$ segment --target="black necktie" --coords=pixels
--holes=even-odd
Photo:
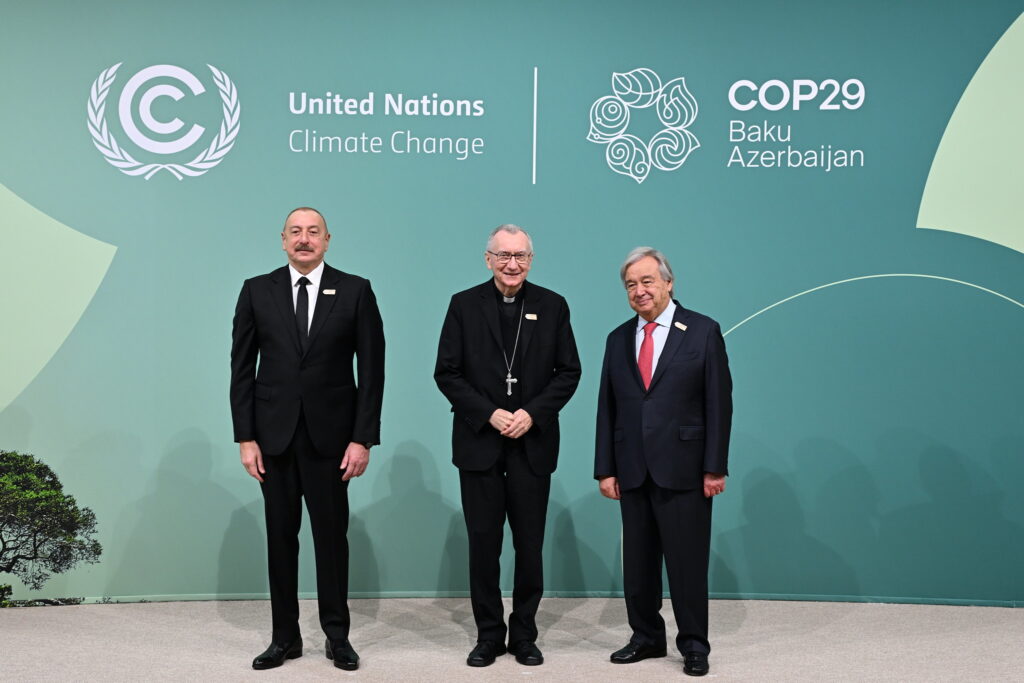
[[[308,344],[309,310],[309,296],[306,286],[312,283],[305,277],[300,277],[297,282],[299,287],[297,295],[296,306],[296,319],[300,341],[303,352],[305,352]]]

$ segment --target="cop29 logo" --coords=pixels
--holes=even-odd
[[[95,146],[111,165],[130,176],[142,176],[148,180],[161,170],[166,170],[180,180],[187,176],[194,177],[202,175],[220,163],[233,146],[239,131],[240,104],[235,86],[225,73],[211,65],[207,65],[212,75],[212,81],[220,96],[221,120],[219,130],[208,143],[202,142],[197,154],[189,160],[189,150],[195,148],[206,135],[207,127],[195,123],[182,134],[186,125],[162,99],[169,98],[177,102],[187,95],[177,84],[182,84],[196,97],[207,91],[200,79],[186,69],[168,64],[150,66],[137,72],[126,81],[117,100],[117,117],[121,129],[130,142],[141,151],[134,154],[119,143],[107,122],[106,105],[121,62],[101,72],[92,84],[87,106],[88,128]],[[154,112],[154,104],[161,111],[162,119]]]
[[[692,151],[700,147],[698,139],[687,129],[695,121],[698,111],[697,102],[686,86],[685,78],[679,77],[664,83],[655,71],[647,68],[638,68],[626,73],[614,73],[612,77],[612,95],[601,97],[593,103],[590,112],[590,129],[587,139],[593,142],[606,145],[606,158],[608,165],[614,172],[629,176],[639,184],[645,180],[653,167],[663,171],[674,171],[683,165]],[[637,110],[654,106],[662,128],[647,141],[628,133],[631,116]]]

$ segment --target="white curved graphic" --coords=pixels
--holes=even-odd
[[[687,128],[695,121],[698,111],[697,102],[686,86],[685,78],[679,77],[664,83],[657,73],[647,68],[640,68],[624,73],[614,73],[612,77],[612,95],[604,96],[594,102],[590,111],[590,127],[587,139],[592,142],[607,145],[606,160],[611,171],[632,177],[638,183],[643,183],[653,167],[663,171],[672,171],[681,167],[692,151],[700,147],[699,139]],[[663,128],[647,142],[628,133],[631,110],[653,107]]]
[[[664,171],[672,171],[682,166],[691,151],[700,145],[697,139],[689,130],[667,128],[656,134],[647,145],[652,164],[657,168]]]
[[[607,143],[625,133],[630,121],[629,109],[622,100],[614,96],[607,96],[599,99],[592,104],[590,115],[590,131],[588,135],[588,140],[601,143]]]
[[[798,293],[783,299],[764,308],[749,316],[732,327],[722,335],[725,336],[762,314],[785,303],[814,292],[839,285],[858,281],[883,278],[908,277],[938,280],[949,282],[973,288],[995,296],[1024,309],[1024,303],[1016,300],[1001,293],[976,284],[947,277],[925,274],[892,273],[888,274],[878,274],[861,276],[842,280],[821,285]]]
[[[88,129],[96,147],[109,163],[128,176],[143,176],[147,180],[161,170],[166,170],[180,180],[185,176],[195,177],[202,175],[220,163],[233,146],[239,131],[240,106],[236,87],[226,74],[212,65],[208,65],[221,98],[223,118],[219,131],[210,144],[190,161],[183,163],[145,163],[136,159],[126,150],[120,146],[109,129],[105,118],[106,100],[121,62],[103,71],[92,84],[87,105]],[[195,124],[182,138],[167,142],[153,140],[144,135],[134,122],[131,109],[134,95],[146,82],[159,77],[172,77],[182,82],[196,95],[204,92],[203,86],[190,72],[172,65],[155,65],[142,70],[129,79],[119,100],[119,118],[126,134],[139,147],[152,153],[171,154],[183,151],[194,145],[206,129]],[[158,121],[152,116],[151,105],[156,98],[165,96],[180,99],[185,94],[177,87],[164,84],[148,89],[140,100],[140,119],[154,132],[166,134],[178,131],[185,124],[178,119],[167,122]]]
[[[661,79],[653,70],[646,68],[638,68],[626,73],[614,73],[612,79],[613,91],[614,95],[624,102],[627,106],[637,108],[645,108],[654,104],[660,94],[662,87]]]
[[[141,87],[158,78],[173,78],[185,84],[195,96],[205,92],[204,86],[195,76],[186,70],[172,65],[156,65],[141,70],[129,79],[123,89],[118,102],[118,112],[122,128],[134,144],[143,149],[156,154],[173,154],[184,151],[196,143],[205,131],[204,127],[195,124],[182,138],[171,141],[160,141],[154,140],[141,131],[135,123],[133,107],[135,95]],[[167,84],[159,84],[146,90],[139,103],[139,115],[143,123],[148,129],[161,134],[173,134],[185,125],[178,117],[169,122],[160,122],[152,114],[152,104],[157,98],[166,96],[178,101],[184,97],[184,93],[177,87]]]
[[[647,145],[637,137],[628,134],[624,134],[610,141],[606,148],[606,160],[610,168],[617,173],[633,177],[638,182],[642,182],[648,174],[651,166],[649,153]]]
[[[89,304],[108,270],[117,248],[84,235],[44,214],[0,184],[0,241],[3,245],[0,252],[0,315],[0,411],[4,410],[34,379],[64,342]],[[46,249],[46,268],[40,272],[37,258],[42,244]]]
[[[1024,15],[1020,15],[991,50],[971,80],[950,119],[934,157],[920,205],[916,227],[947,231],[983,239],[1024,253],[1024,214],[1020,206],[1021,176],[1020,159],[1024,157],[1024,136],[1020,132],[1024,114],[1024,90],[1021,86],[1021,70],[1024,65]]]

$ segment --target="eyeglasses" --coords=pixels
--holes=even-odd
[[[506,264],[513,258],[521,265],[527,263],[532,258],[533,254],[529,252],[493,252],[487,249],[487,253],[495,257],[499,264]]]

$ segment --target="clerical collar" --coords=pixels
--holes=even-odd
[[[526,286],[525,281],[520,288],[513,296],[509,297],[505,296],[502,291],[495,286],[495,290],[496,296],[501,303],[508,304],[513,304],[517,302],[524,293]]]

